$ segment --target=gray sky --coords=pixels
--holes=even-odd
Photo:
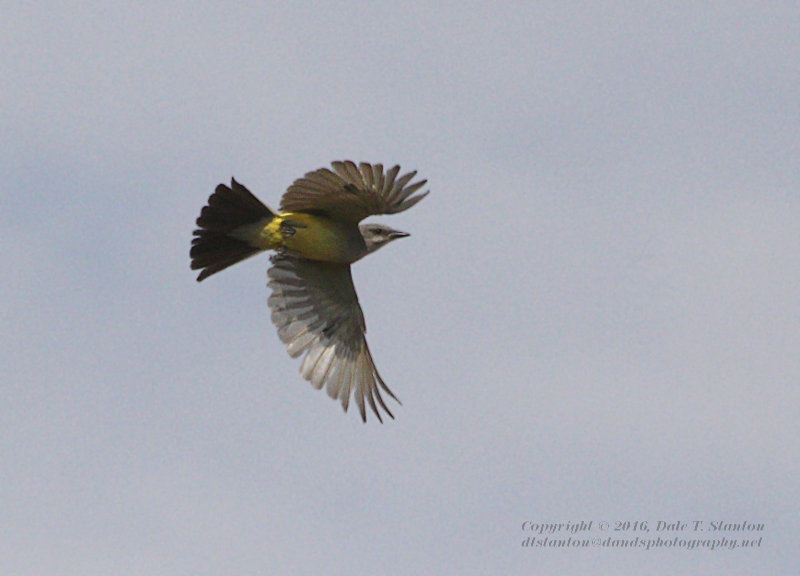
[[[626,567],[633,573],[790,574],[798,568],[800,445],[800,36],[798,3],[396,3],[305,4],[142,2],[126,4],[60,2],[7,6],[0,21],[0,125],[2,133],[0,336],[0,566],[13,575],[390,574],[608,574]],[[216,184],[235,176],[274,208],[290,181],[337,158],[399,164],[429,179],[430,197],[387,223],[413,234],[353,268],[372,350],[383,377],[402,400],[394,422],[365,424],[302,380],[268,320],[265,257],[250,260],[198,285],[187,255],[195,217]],[[594,521],[580,539],[763,539],[758,549],[686,550],[688,544],[641,549],[523,547],[523,522]],[[758,532],[656,530],[658,521],[763,523]],[[613,531],[617,521],[647,521],[650,532]]]

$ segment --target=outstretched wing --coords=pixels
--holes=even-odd
[[[358,406],[362,419],[366,421],[365,399],[379,420],[383,421],[376,403],[393,418],[381,395],[381,390],[397,400],[381,378],[375,366],[365,339],[365,323],[353,283],[349,265],[306,260],[284,255],[278,255],[271,258],[273,266],[268,271],[269,283],[272,293],[268,301],[278,333],[292,357],[304,356],[300,370],[302,376],[318,389],[325,387],[329,396],[340,401],[344,410],[348,409],[351,392]]]
[[[323,168],[308,173],[302,178],[296,180],[288,189],[281,201],[281,211],[300,211],[324,213],[332,218],[352,223],[356,223],[371,215],[392,214],[406,210],[414,205],[427,195],[427,191],[421,194],[412,195],[427,183],[426,179],[409,185],[416,174],[416,170],[397,177],[401,167],[395,166],[384,173],[382,164],[361,163],[357,166],[353,161],[334,161],[331,169]]]

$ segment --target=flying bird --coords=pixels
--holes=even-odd
[[[234,178],[229,186],[220,183],[201,211],[190,249],[191,269],[199,271],[198,282],[238,262],[263,251],[274,250],[268,275],[271,294],[268,300],[272,320],[291,357],[304,356],[299,373],[317,389],[325,388],[331,398],[338,399],[346,413],[352,395],[366,423],[366,403],[382,423],[380,408],[394,419],[382,396],[382,391],[400,403],[378,373],[365,338],[366,325],[352,279],[350,265],[394,240],[410,235],[381,224],[358,224],[369,216],[402,212],[417,204],[429,191],[414,194],[428,182],[423,180],[412,183],[417,171],[399,176],[399,165],[384,171],[382,164],[334,161],[329,168],[315,170],[294,181],[282,197],[279,212],[272,211]]]

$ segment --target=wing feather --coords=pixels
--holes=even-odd
[[[373,165],[372,164],[373,180],[376,189],[380,190],[384,188],[385,180],[385,176],[382,164],[377,164]],[[364,163],[363,166],[369,166],[369,164]]]
[[[273,264],[268,273],[271,292],[268,302],[273,323],[277,326],[279,336],[292,357],[304,356],[300,369],[301,375],[317,389],[325,388],[328,395],[339,400],[346,412],[352,394],[362,418],[366,422],[366,404],[370,407],[378,419],[382,421],[381,410],[393,418],[381,395],[383,391],[397,400],[378,373],[365,338],[366,327],[348,265],[305,260],[285,255],[275,255],[271,260]]]
[[[297,180],[288,188],[281,201],[281,211],[321,212],[332,218],[352,223],[356,223],[371,215],[391,214],[403,211],[411,207],[427,195],[427,192],[414,195],[427,182],[423,180],[412,184],[416,171],[409,172],[399,177],[400,167],[395,166],[385,171],[382,164],[356,163],[348,161],[333,161],[330,168],[322,168],[306,174]]]
[[[362,174],[366,185],[369,189],[375,189],[375,174],[370,164],[362,162],[359,166],[360,173]]]

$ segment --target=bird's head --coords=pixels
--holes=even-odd
[[[360,230],[365,242],[368,254],[373,252],[383,246],[396,239],[409,236],[408,233],[396,230],[382,224],[365,224],[359,226]]]

